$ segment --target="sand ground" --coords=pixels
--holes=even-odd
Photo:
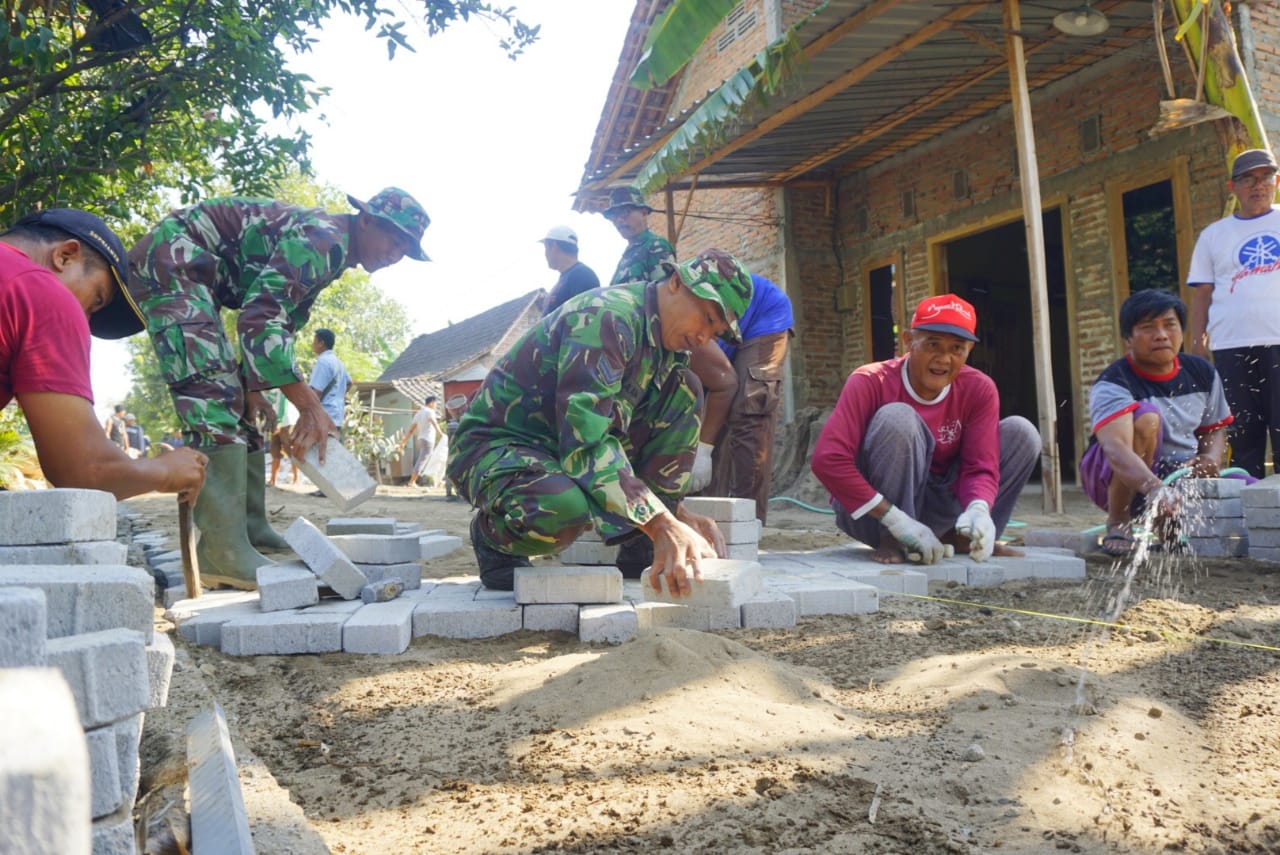
[[[198,708],[217,699],[231,721],[259,852],[412,853],[636,852],[657,849],[698,853],[1280,852],[1280,565],[1156,556],[1135,565],[1098,556],[1090,560],[1086,582],[1011,582],[997,588],[938,587],[935,600],[884,596],[878,615],[806,618],[794,630],[660,631],[617,647],[584,645],[568,635],[523,633],[478,642],[419,637],[402,656],[229,657],[181,642],[169,708],[149,714],[144,745],[144,811],[181,813],[182,728]],[[385,486],[354,514],[416,521],[466,537],[470,509],[435,492]],[[844,542],[829,516],[775,503],[761,545],[766,550],[812,549]],[[268,507],[280,529],[302,514],[319,523],[340,513],[306,487],[269,488]],[[1070,489],[1066,515],[1045,516],[1038,493],[1025,494],[1016,518],[1030,525],[1082,530],[1103,518]],[[127,502],[161,529],[175,527],[172,496],[147,496]],[[475,572],[474,557],[467,548],[426,565],[429,577]],[[1125,630],[1053,616],[1126,623]]]

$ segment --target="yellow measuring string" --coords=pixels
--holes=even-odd
[[[1280,653],[1280,647],[1266,645],[1208,636],[1188,635],[1153,627],[1147,627],[1116,623],[1093,619],[999,606],[976,602],[964,601],[925,595],[885,591],[894,595],[955,605],[980,607],[992,610],[1063,621],[1101,626],[1132,631],[1153,631],[1159,633],[1162,637],[1188,641],[1210,641],[1215,643]]]

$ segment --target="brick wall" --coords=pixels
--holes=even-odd
[[[1253,55],[1251,87],[1261,108],[1272,115],[1280,114],[1280,5],[1273,0],[1254,0],[1248,3],[1249,19],[1252,32],[1252,47]]]

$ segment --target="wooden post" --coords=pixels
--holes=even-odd
[[[1032,316],[1033,356],[1036,380],[1039,427],[1042,443],[1041,457],[1043,494],[1043,510],[1047,513],[1063,512],[1049,328],[1046,264],[1038,169],[1030,100],[1027,83],[1022,39],[1019,0],[1002,0],[1007,55],[1011,87],[1011,100],[1015,129],[1027,244]],[[1006,354],[1007,358],[1018,358],[1018,354]]]

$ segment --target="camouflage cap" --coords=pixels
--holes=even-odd
[[[644,196],[639,189],[631,186],[614,187],[609,193],[609,205],[603,210],[603,215],[607,218],[624,208],[633,207],[643,208],[648,214],[655,210],[647,203]]]
[[[421,242],[425,229],[430,225],[430,218],[422,205],[404,190],[394,187],[387,187],[376,194],[366,203],[349,194],[348,201],[359,210],[386,221],[412,240],[413,246],[407,253],[412,258],[422,261],[430,260],[421,247]]]
[[[695,259],[678,264],[663,262],[664,271],[678,275],[680,280],[698,297],[717,303],[723,311],[730,328],[721,336],[737,345],[743,341],[738,321],[745,314],[753,296],[754,286],[748,270],[735,257],[721,250],[711,249],[702,253]]]

